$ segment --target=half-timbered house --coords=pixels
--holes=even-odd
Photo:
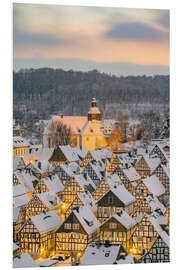
[[[108,173],[111,175],[121,163],[121,162],[117,154],[113,153],[111,157],[109,165],[106,167]]]
[[[145,178],[151,175],[157,166],[160,162],[160,159],[158,158],[152,157],[154,158],[150,158],[149,155],[145,155],[140,157],[139,157],[136,162],[135,164],[135,168],[136,170],[142,178]]]
[[[98,186],[100,181],[103,176],[102,171],[104,174],[104,168],[100,167],[97,163],[97,161],[92,160],[94,161],[89,162],[85,168],[84,168],[83,172],[87,173],[92,180],[96,187],[97,186]]]
[[[165,144],[166,145],[162,144],[156,144],[153,148],[150,153],[150,156],[154,156],[156,155],[161,161],[162,162],[168,162],[169,160],[169,145]]]
[[[122,168],[124,167],[118,166],[114,172],[116,174],[119,176],[122,182],[128,191],[132,194],[133,194],[135,186],[140,182],[141,178],[139,174],[137,172],[134,167],[131,167],[127,169]]]
[[[133,212],[133,205],[135,201],[135,197],[128,192],[128,191],[119,179],[119,181],[115,183],[110,184],[110,188],[97,202],[97,216],[98,220],[102,223],[115,213],[120,210],[125,210],[128,214],[132,214]]]
[[[22,170],[18,170],[13,173],[13,186],[21,184],[24,187],[25,191],[29,197],[31,197],[34,190],[39,180],[37,177],[30,168],[26,168]]]
[[[85,191],[85,192],[78,194],[71,204],[67,209],[65,213],[65,218],[67,218],[70,214],[72,212],[73,208],[78,207],[86,206],[87,207],[94,213],[96,213],[97,209],[96,202],[89,191]]]
[[[29,217],[37,215],[43,212],[44,211],[48,211],[54,209],[57,203],[57,198],[55,194],[54,193],[46,192],[42,192],[44,193],[34,194],[32,197],[30,201],[26,204],[25,209],[25,213],[26,219],[27,221]]]
[[[100,228],[99,241],[103,243],[107,241],[111,243],[121,243],[125,248],[128,252],[132,247],[132,241],[131,237],[136,228],[138,223],[141,221],[141,217],[137,217],[136,221],[131,217],[125,212],[125,211],[121,210],[117,212],[102,224],[101,224]]]
[[[93,198],[97,201],[103,196],[104,196],[105,193],[110,189],[110,185],[108,183],[107,178],[105,178],[103,177],[99,183],[99,184],[96,188],[92,194]]]
[[[25,213],[23,207],[15,207],[17,208],[13,208],[13,242],[17,244],[19,244],[19,239],[18,232],[22,226],[25,222],[25,218],[24,213]]]
[[[59,228],[57,229],[56,234],[56,253],[60,253],[62,252],[70,254],[75,256],[78,254],[80,255],[86,248],[88,244],[96,240],[98,236],[99,223],[98,221],[92,212],[89,208],[84,206],[85,207],[78,207],[72,211],[72,212]]]
[[[74,175],[74,174],[71,167],[67,164],[59,164],[61,165],[57,165],[54,170],[54,171],[59,177],[64,186],[66,186],[69,181]]]
[[[67,204],[67,206],[71,204],[78,194],[79,194],[87,190],[91,193],[95,190],[96,186],[95,185],[88,175],[85,172],[84,174],[74,175],[68,183],[62,192],[60,197],[63,202],[63,203]]]
[[[33,194],[36,194],[45,192],[49,192],[58,194],[63,191],[64,187],[64,186],[59,178],[57,174],[49,174],[48,176],[39,180],[35,188],[34,189]]]
[[[138,226],[132,235],[132,240],[133,246],[131,252],[132,253],[138,258],[139,258],[144,254],[148,252],[157,238],[159,234],[164,233],[162,228],[166,228],[168,218],[165,216],[163,214],[159,209],[156,210],[150,214],[145,214],[142,219]]]
[[[169,197],[169,188],[170,184],[169,179],[170,178],[169,173],[169,168],[161,163],[161,164],[158,165],[156,169],[155,169],[153,173],[156,174],[160,181],[163,185],[165,188],[165,195],[168,195]]]
[[[44,212],[35,216],[30,217],[25,223],[20,230],[18,234],[19,234],[19,244],[21,252],[27,252],[34,256],[34,257],[38,256],[45,257],[49,256],[51,251],[55,250],[55,231],[61,224],[62,223],[59,217],[57,216],[55,211],[50,211],[48,212],[44,211]]]
[[[137,263],[162,263],[170,262],[170,258],[169,243],[165,242],[161,236],[158,236],[152,246],[147,253],[142,256],[142,257],[138,259]]]
[[[159,180],[156,175],[153,175],[145,179],[142,179],[136,187],[135,186],[134,194],[133,194],[136,199],[135,203],[134,204],[134,213],[137,214],[142,214],[146,213],[150,211],[150,207],[146,199],[147,196],[149,195],[153,195],[153,196],[158,198],[162,196],[165,192],[165,188],[164,187]]]

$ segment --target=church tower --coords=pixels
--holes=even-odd
[[[88,121],[96,122],[100,122],[101,120],[101,114],[98,107],[97,106],[96,98],[92,98],[91,107],[88,113]]]

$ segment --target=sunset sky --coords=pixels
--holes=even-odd
[[[118,8],[86,7],[51,5],[19,4],[13,4],[13,50],[14,56],[13,67],[15,71],[21,68],[30,68],[49,67],[87,71],[88,70],[97,69],[102,72],[110,73],[118,75],[138,75],[169,74],[169,10],[132,9]]]

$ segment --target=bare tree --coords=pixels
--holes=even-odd
[[[60,145],[66,145],[70,144],[71,128],[64,124],[60,121],[55,125],[52,122],[49,128],[50,132],[49,138],[50,138],[51,143],[51,147],[56,147]]]

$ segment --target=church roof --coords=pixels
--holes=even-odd
[[[68,126],[66,127],[71,127],[72,133],[76,134],[80,134],[79,133],[84,126],[88,120],[87,116],[53,116],[52,120],[54,125],[56,125],[60,122],[62,122],[62,124]]]

